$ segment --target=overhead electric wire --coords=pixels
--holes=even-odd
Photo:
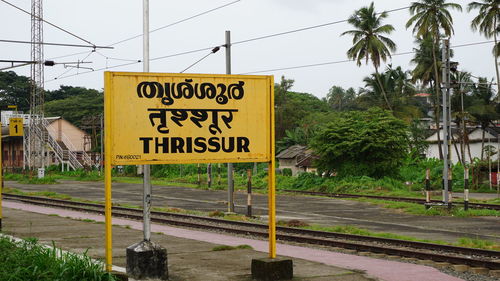
[[[271,34],[257,37],[238,41],[231,43],[233,45],[241,44],[259,40],[266,39],[273,37],[281,36],[304,31],[323,27],[336,24],[343,23],[348,21],[348,19],[343,19],[345,20],[340,20],[321,24],[305,27],[287,31]],[[394,12],[397,11],[407,9],[410,7],[408,5],[407,7],[403,7],[389,10],[378,13],[377,14]]]
[[[107,59],[115,60],[120,61],[136,62],[138,63],[142,61],[139,59],[125,59],[121,58],[109,57],[97,51],[94,52],[101,56]]]
[[[245,72],[239,74],[245,75],[258,73],[273,72],[277,71],[295,69],[312,67],[328,65],[349,62],[354,61],[351,59],[349,60],[343,60],[327,62],[324,62],[312,64],[302,65],[286,67],[283,67],[271,69],[255,71]],[[470,43],[463,44],[451,46],[450,48],[457,48],[478,45],[485,44],[495,42],[492,40],[490,41],[486,41]],[[409,52],[397,53],[391,54],[391,56],[395,56],[406,55],[415,53],[415,51],[407,51]]]
[[[40,17],[36,16],[25,10],[5,0],[0,0],[8,5],[17,9],[33,17],[35,17],[40,20],[47,24],[48,24],[72,36],[87,43],[91,45],[92,45],[95,49],[96,45],[89,41],[71,32],[52,23],[47,21],[44,19]]]
[[[160,27],[152,30],[148,33],[150,34],[157,31],[176,25],[181,23],[198,17],[209,13],[223,8],[241,1],[243,0],[237,0],[232,2],[231,2],[203,12],[197,14],[189,17]],[[115,42],[107,46],[112,46],[138,38],[142,36],[143,36],[143,34],[138,35]]]
[[[72,70],[79,67],[79,63],[83,63],[88,57],[94,53],[94,49],[93,51],[89,52],[89,54],[84,58],[80,61],[81,60],[78,60],[77,65],[76,67],[71,67],[58,76],[53,79],[55,80],[71,71]],[[66,68],[66,65],[65,66]]]
[[[209,13],[218,10],[236,3],[241,1],[243,0],[237,0],[211,9],[194,15],[163,26],[157,28],[152,30],[149,32],[150,34],[157,31],[176,25],[181,23],[198,17]],[[138,35],[134,36],[115,42],[106,46],[114,46],[143,36],[143,34]],[[85,53],[86,52],[79,52],[71,54],[50,58],[53,59],[68,57]]]
[[[79,47],[92,48],[97,49],[95,48],[104,49],[111,49],[114,47],[104,46],[97,46],[93,45],[91,46],[87,45],[75,44],[57,43],[45,42],[36,42],[26,41],[16,40],[0,39],[0,42],[11,43],[30,44],[37,44],[54,46],[73,47]],[[87,52],[82,52],[85,53]]]
[[[184,73],[187,70],[193,66],[197,64],[212,54],[217,53],[215,52],[219,51],[220,47],[216,47],[214,48],[213,48],[211,52],[201,58],[180,72],[180,73]]]
[[[341,60],[337,61],[323,62],[312,64],[303,65],[286,67],[255,71],[240,73],[241,74],[250,74],[268,72],[272,72],[284,70],[313,67],[327,65],[343,63],[354,61],[349,59],[350,60]],[[74,74],[61,77],[62,78],[66,78],[74,76],[102,70],[110,69],[122,66],[126,66],[136,64],[139,62],[131,62],[129,63],[121,64],[102,68],[96,69],[92,71],[82,72],[78,74]],[[204,48],[191,51],[174,54],[150,59],[150,61],[171,57],[179,56],[184,55],[188,53],[192,53],[197,52],[208,50],[214,48]],[[457,48],[491,43],[495,41],[491,40],[490,41],[486,41],[470,43],[463,44],[451,46],[451,48]],[[398,56],[412,54],[416,52],[414,51],[391,54],[391,56]],[[45,82],[50,82],[56,79],[52,79]],[[224,47],[224,45],[221,45],[217,47]]]
[[[302,28],[281,32],[238,41],[234,42],[233,41],[232,45],[240,44],[265,39],[280,36],[303,31],[314,29],[331,25],[342,23],[348,21],[348,19],[341,20]],[[238,2],[242,0],[237,0],[210,10],[201,13],[190,17],[156,29],[150,32],[150,33],[188,20],[219,9]],[[184,52],[175,54],[162,56],[150,59],[150,61],[158,60],[176,56],[194,53],[209,50],[214,47],[208,47]],[[130,40],[140,37],[143,34],[135,36],[114,43],[106,46],[111,46]],[[388,13],[408,9],[410,6],[402,7],[385,11],[384,12]],[[80,52],[73,54],[65,55],[52,58],[51,59],[63,58],[84,53],[85,52]],[[224,46],[224,44],[221,44],[220,47]]]

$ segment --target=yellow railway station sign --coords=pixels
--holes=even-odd
[[[12,136],[23,136],[24,132],[23,127],[23,118],[20,118],[14,117],[9,119],[9,135]]]
[[[273,76],[151,73],[105,72],[105,114],[108,121],[106,133],[111,134],[110,152],[112,165],[125,165],[186,163],[255,162],[271,162],[273,142],[272,138],[274,106],[274,85]]]

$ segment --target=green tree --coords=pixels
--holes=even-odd
[[[348,110],[353,107],[353,103],[356,97],[356,91],[352,87],[346,90],[339,86],[332,86],[326,96],[325,100],[332,109],[339,111]]]
[[[45,116],[60,116],[77,126],[82,126],[82,120],[87,116],[95,116],[103,113],[103,93],[92,90],[87,93],[69,97],[65,99],[51,101],[45,104]]]
[[[347,52],[348,58],[355,60],[358,66],[360,66],[363,59],[367,64],[370,59],[375,69],[376,75],[380,86],[382,94],[385,100],[388,110],[392,110],[381,81],[378,78],[378,69],[380,66],[381,61],[386,61],[387,57],[391,57],[391,51],[396,51],[396,45],[390,38],[383,36],[386,34],[390,34],[395,28],[389,24],[382,24],[382,22],[387,16],[386,11],[376,14],[373,1],[368,7],[363,7],[360,9],[355,11],[354,14],[349,17],[348,21],[355,29],[344,32],[340,35],[344,35],[348,34],[353,36],[353,45]]]
[[[417,38],[424,39],[429,36],[432,38],[432,51],[431,53],[433,61],[434,75],[434,82],[436,98],[439,101],[440,90],[440,86],[438,62],[438,55],[440,35],[444,33],[447,37],[454,33],[453,26],[453,19],[448,9],[456,9],[460,11],[462,10],[461,5],[454,3],[448,3],[444,0],[421,0],[417,2],[412,2],[409,10],[411,15],[412,15],[406,24],[406,29],[413,25],[413,32]],[[437,125],[439,125],[439,103],[435,103],[435,120]],[[440,159],[443,158],[441,147],[439,149]],[[438,133],[438,143],[440,137]]]
[[[319,158],[317,163],[320,170],[325,171],[336,171],[339,176],[356,175],[364,175],[374,177],[388,176],[397,174],[398,168],[407,154],[408,146],[408,140],[407,127],[404,122],[394,117],[390,112],[375,107],[363,112],[354,111],[339,113],[335,119],[318,132],[312,143],[312,147]]]
[[[309,115],[316,112],[327,112],[329,108],[327,103],[308,93],[300,93],[288,91],[289,87],[286,85],[276,84],[275,89],[276,97],[275,95],[276,115],[275,123],[276,125],[276,140],[279,140],[286,136],[286,130],[292,131],[297,127],[301,125],[303,120]],[[292,79],[287,81],[293,81]],[[303,127],[308,125],[305,124]]]
[[[383,108],[384,100],[381,88],[377,79],[378,76],[380,81],[381,81],[394,115],[409,122],[413,119],[421,116],[421,111],[414,103],[415,88],[411,81],[408,71],[403,71],[400,66],[394,68],[390,64],[384,72],[378,75],[374,73],[370,76],[364,78],[365,88],[360,95],[362,103],[368,108],[375,106]]]
[[[276,139],[281,139],[284,135],[286,130],[289,129],[286,123],[285,113],[287,104],[288,91],[293,87],[294,79],[286,79],[285,76],[281,76],[281,82],[275,84],[275,96],[276,116],[275,125]]]
[[[495,65],[497,85],[497,92],[500,93],[500,78],[498,64],[498,58],[500,50],[498,50],[498,44],[497,35],[500,31],[500,0],[483,0],[480,2],[475,1],[468,4],[467,10],[470,11],[474,9],[479,9],[478,14],[471,22],[471,28],[475,31],[477,30],[487,38],[494,37],[494,45],[493,52]]]
[[[409,149],[410,155],[412,159],[416,159],[425,158],[425,154],[430,144],[426,141],[427,136],[428,138],[426,127],[418,120],[412,120],[409,126]]]
[[[55,100],[60,100],[79,95],[99,95],[99,91],[94,89],[90,89],[82,87],[78,87],[68,86],[61,85],[59,89],[51,91],[46,91],[45,94],[45,102],[49,102]]]
[[[18,111],[29,112],[30,106],[30,79],[24,76],[18,76],[15,72],[11,71],[3,72],[0,71],[0,108],[5,108],[9,105],[18,105]]]

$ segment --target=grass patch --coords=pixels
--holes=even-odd
[[[229,246],[225,245],[217,246],[213,248],[212,247],[212,251],[224,251],[231,250],[244,249],[248,249],[253,250],[253,246],[252,248],[250,245],[242,244],[244,245],[233,246]]]
[[[420,204],[405,202],[398,202],[374,199],[366,198],[350,198],[346,200],[354,200],[362,202],[366,202],[380,206],[386,208],[393,209],[397,211],[404,212],[410,214],[418,215],[435,216],[447,216],[464,217],[487,216],[493,216],[497,217],[500,216],[500,211],[495,210],[475,209],[470,209],[467,211],[464,210],[462,206],[456,206],[449,210],[445,207],[438,207],[434,206],[427,210],[424,205]]]
[[[464,238],[460,238],[456,243],[450,243],[438,240],[419,239],[414,237],[395,234],[391,233],[381,232],[375,232],[368,230],[349,225],[335,226],[330,226],[328,227],[316,225],[310,225],[312,226],[301,227],[301,228],[318,231],[341,233],[375,237],[395,239],[410,241],[430,243],[445,245],[450,245],[470,248],[474,248],[492,250],[500,250],[500,245],[490,241],[478,239]]]
[[[44,184],[56,184],[58,183],[56,179],[54,177],[48,176],[43,177],[45,178],[29,177],[25,177],[17,181],[20,183],[25,184],[39,184],[37,185]]]
[[[494,242],[479,239],[465,238],[460,238],[458,242],[454,244],[457,246],[472,248],[475,248],[491,250],[500,251],[500,245],[493,243]]]
[[[35,239],[31,239],[20,242],[15,242],[8,238],[0,237],[0,280],[14,280],[27,281],[32,280],[43,281],[62,280],[69,281],[92,280],[96,281],[107,280],[117,280],[114,276],[104,271],[102,265],[94,263],[91,258],[85,255],[79,256],[69,253],[65,253],[55,248],[47,248],[37,244]]]

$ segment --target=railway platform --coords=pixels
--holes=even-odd
[[[167,248],[170,280],[191,280],[238,281],[251,280],[250,265],[252,258],[267,257],[267,241],[257,240],[224,234],[187,229],[176,228],[162,225],[152,224],[152,241]],[[421,265],[342,253],[287,244],[278,244],[277,254],[292,258],[294,263],[294,280],[309,280],[313,281],[334,280],[358,281],[373,280],[398,281],[428,280],[457,281],[461,279],[443,273],[432,267]],[[35,237],[42,243],[51,245],[53,240],[58,247],[71,252],[78,253],[86,252],[93,258],[102,259],[104,255],[104,216],[32,205],[9,201],[4,201],[3,233],[22,238]],[[113,218],[113,262],[115,271],[125,268],[125,248],[142,240],[142,222],[123,219]],[[249,245],[254,249],[247,249],[216,251],[215,247],[223,245],[232,246]]]

